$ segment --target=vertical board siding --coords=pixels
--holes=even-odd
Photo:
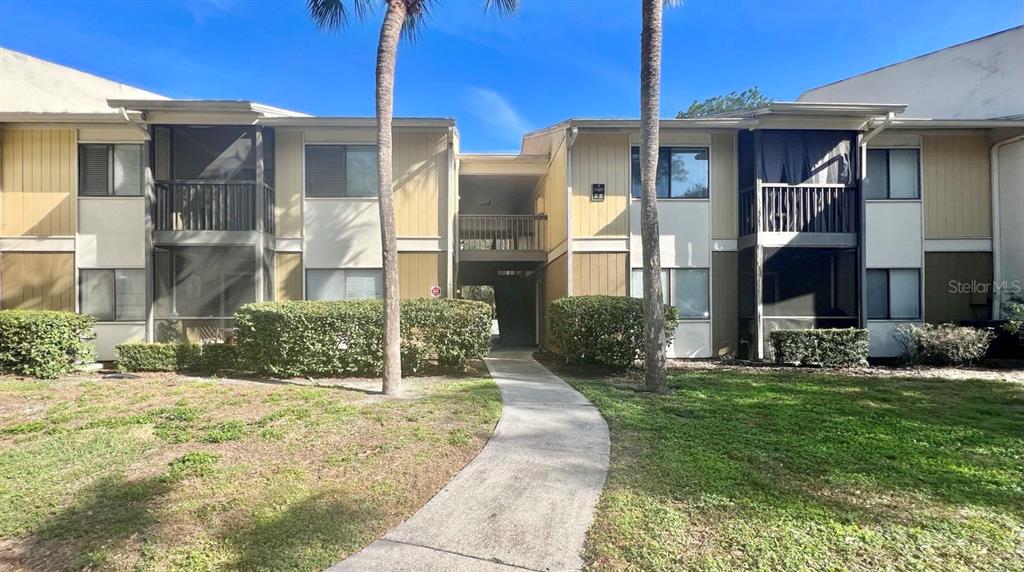
[[[735,153],[736,138],[734,134],[712,134],[711,160],[712,158],[710,189],[712,216],[712,238],[735,239],[738,235],[738,215],[737,210],[738,192],[738,186],[736,174]]]
[[[552,154],[547,172],[538,185],[539,190],[536,208],[537,214],[547,214],[546,230],[547,240],[546,250],[550,252],[567,240],[566,220],[567,216],[567,193],[565,137],[562,133],[554,141],[552,145]]]
[[[300,300],[304,298],[303,291],[302,258],[301,253],[275,253],[275,290],[274,299],[279,301],[294,300]]]
[[[712,257],[712,346],[713,357],[723,357],[737,352],[739,334],[738,329],[739,318],[738,311],[738,252],[713,252]]]
[[[303,177],[304,145],[302,132],[296,131],[279,130],[276,134],[275,164],[275,194],[276,236],[297,238],[302,236],[303,222],[303,202],[304,182]]]
[[[72,236],[75,232],[74,196],[77,185],[76,168],[77,160],[76,131],[71,129],[5,129],[0,134],[0,216],[0,236]]]
[[[443,296],[446,282],[444,272],[442,254],[430,252],[425,253],[401,252],[399,256],[399,277],[400,295],[402,299],[419,298],[431,298],[431,288],[435,286],[441,287]]]
[[[0,309],[30,309],[75,311],[75,274],[73,253],[4,252],[0,256]]]
[[[963,320],[987,319],[990,315],[989,295],[982,290],[991,286],[993,278],[992,254],[985,252],[930,252],[925,254],[925,269],[924,273],[925,285],[925,320],[930,323],[955,322]],[[967,291],[959,291],[967,285],[972,285]],[[974,289],[977,293],[972,294],[969,289]]]
[[[966,135],[922,135],[922,164],[923,168],[922,193],[924,206],[925,238],[992,237],[989,146],[987,136],[970,134]]]
[[[580,134],[572,147],[572,231],[574,237],[621,237],[628,235],[628,209],[631,189],[630,168],[630,148],[628,134]],[[596,202],[591,200],[592,184],[605,184],[605,201]]]
[[[542,275],[542,283],[543,303],[542,308],[543,336],[544,348],[558,352],[557,346],[552,339],[548,308],[553,301],[568,295],[568,259],[567,255],[562,255],[543,268]]]
[[[394,196],[398,235],[410,237],[439,237],[440,202],[443,197],[441,189],[446,188],[447,174],[447,132],[430,132],[408,131],[395,133],[393,157]]]
[[[628,253],[587,253],[577,252],[572,255],[573,275],[573,295],[608,295],[623,296],[627,295],[627,279]]]

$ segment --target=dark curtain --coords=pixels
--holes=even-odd
[[[849,133],[840,131],[765,130],[761,136],[761,151],[762,173],[766,184],[852,184],[851,153],[852,141]]]

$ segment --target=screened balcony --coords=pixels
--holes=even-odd
[[[221,126],[154,126],[153,160],[155,184],[154,218],[156,231],[251,231],[274,232],[274,139],[272,130],[249,126]]]

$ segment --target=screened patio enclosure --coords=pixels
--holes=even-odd
[[[234,312],[242,305],[257,300],[257,272],[265,272],[264,284],[270,284],[269,264],[257,265],[256,248],[249,246],[176,246],[154,248],[154,307],[155,336],[157,341],[170,341],[185,340],[194,342],[224,340],[231,336]]]

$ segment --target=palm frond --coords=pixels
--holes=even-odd
[[[484,5],[486,11],[490,11],[492,10],[502,15],[510,15],[517,11],[519,4],[519,0],[485,0]]]
[[[372,0],[307,0],[306,5],[310,17],[318,28],[325,31],[336,31],[345,26],[349,16],[349,3],[357,19],[364,20],[372,12],[373,4]]]
[[[419,39],[423,26],[424,20],[429,17],[431,8],[436,0],[405,0],[406,4],[406,16],[403,24],[402,33],[403,38],[409,41],[415,41]]]

